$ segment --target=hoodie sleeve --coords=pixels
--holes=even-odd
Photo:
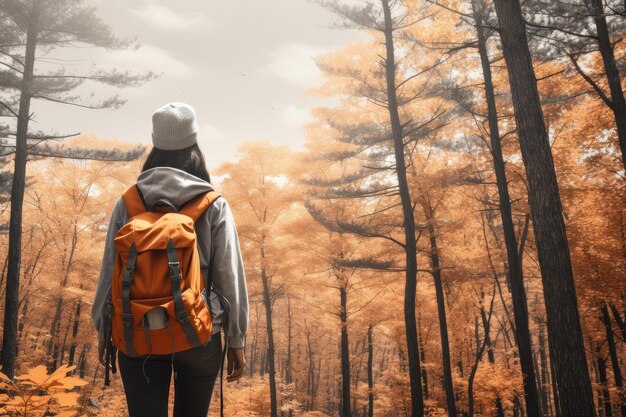
[[[117,232],[123,225],[126,214],[126,209],[122,199],[119,197],[113,209],[108,228],[105,243],[99,278],[92,307],[92,319],[98,334],[98,341],[105,341],[105,330],[107,321],[110,320],[112,312],[111,297],[111,289],[112,277],[116,259],[117,251],[114,243],[114,239]]]
[[[230,207],[224,198],[220,197],[214,204],[219,210],[214,211],[211,221],[211,274],[215,288],[220,291],[230,304],[230,312],[228,334],[228,347],[244,348],[248,322],[248,298],[246,278],[238,235],[234,219]]]

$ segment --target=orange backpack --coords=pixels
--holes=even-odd
[[[197,220],[220,195],[213,190],[194,198],[177,211],[174,205],[163,199],[156,203],[166,202],[173,212],[151,211],[152,207],[146,209],[136,184],[124,191],[123,200],[129,214],[129,220],[116,234],[115,241],[117,256],[112,283],[113,315],[111,325],[111,341],[121,351],[130,356],[153,354],[169,354],[206,344],[212,336],[212,319],[204,277],[201,272],[197,241],[194,225]],[[163,315],[163,326],[155,326],[148,320],[156,308]]]

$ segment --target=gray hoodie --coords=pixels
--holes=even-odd
[[[210,257],[213,285],[230,303],[230,315],[228,337],[228,347],[244,347],[248,321],[248,299],[246,279],[236,225],[230,208],[224,197],[219,197],[198,220],[195,225],[202,269],[207,271]],[[142,194],[146,204],[150,205],[160,198],[167,198],[178,207],[202,193],[213,190],[213,186],[205,181],[176,168],[164,167],[157,167],[145,171],[137,178],[137,185]],[[108,227],[99,279],[92,308],[92,318],[100,341],[104,341],[105,326],[111,315],[111,285],[114,266],[117,253],[114,241],[116,233],[128,220],[128,213],[121,196],[115,204]],[[219,299],[215,293],[211,292],[210,306],[213,316],[213,334],[220,332],[223,310]]]

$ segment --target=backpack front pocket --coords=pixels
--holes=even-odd
[[[165,354],[190,349],[194,347],[189,341],[182,322],[177,314],[173,296],[150,299],[137,299],[129,301],[132,318],[133,345],[136,355],[153,354]],[[201,296],[189,288],[181,293],[186,315],[189,320],[186,325],[191,327],[198,337],[200,344],[206,343],[211,337],[212,323],[210,313]],[[166,314],[165,320],[166,324],[163,328],[155,329],[146,325],[146,314],[160,307]],[[124,333],[124,327],[116,325],[113,332],[113,342],[123,351],[127,351]],[[121,312],[122,300],[118,298],[116,311]],[[114,323],[120,323],[124,320],[114,320]]]

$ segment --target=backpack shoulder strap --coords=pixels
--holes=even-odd
[[[123,194],[123,199],[130,218],[131,218],[141,213],[146,211],[143,201],[140,195],[136,184],[129,186]]]
[[[212,190],[200,195],[186,203],[179,213],[186,215],[191,218],[192,218],[195,223],[199,218],[209,207],[221,194],[217,193],[218,192]]]

